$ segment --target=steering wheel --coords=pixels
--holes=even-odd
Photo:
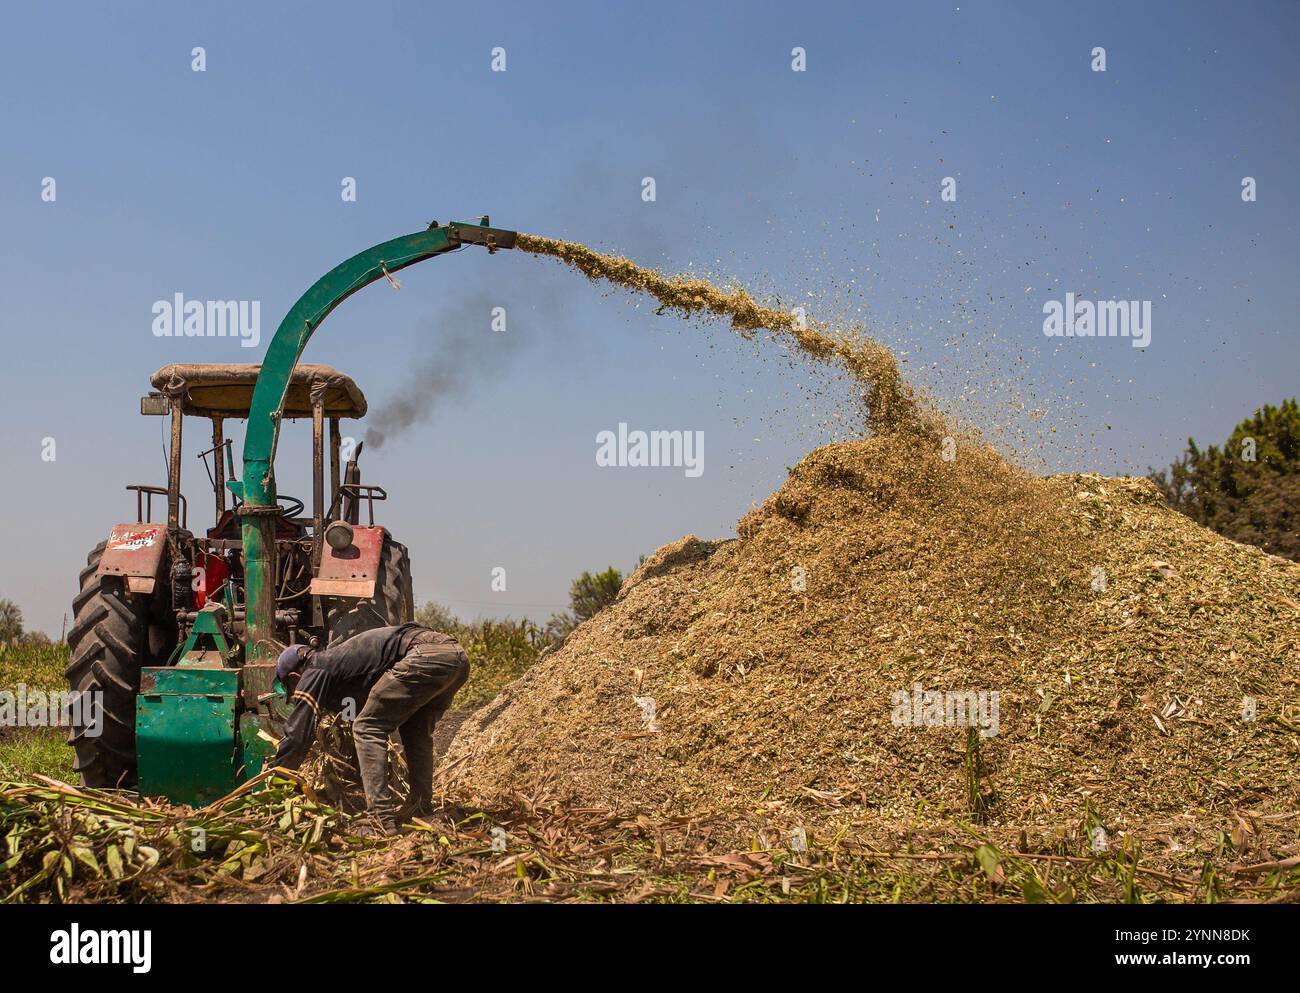
[[[279,493],[277,496],[277,505],[280,509],[280,516],[286,519],[291,519],[299,515],[305,509],[305,505],[303,501],[297,498]]]

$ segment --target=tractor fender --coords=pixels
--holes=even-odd
[[[167,530],[165,525],[148,523],[117,524],[112,528],[96,573],[99,576],[120,576],[126,580],[127,589],[132,593],[152,594],[161,573],[167,546]]]
[[[324,544],[320,565],[310,585],[311,594],[317,596],[360,598],[373,598],[382,556],[386,529],[381,526],[369,526],[353,525],[352,545],[341,551]]]

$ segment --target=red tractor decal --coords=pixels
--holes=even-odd
[[[98,576],[113,575],[125,577],[130,592],[153,593],[166,549],[166,528],[160,525],[137,524],[119,524],[112,529],[97,571]]]

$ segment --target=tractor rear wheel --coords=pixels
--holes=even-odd
[[[375,595],[372,599],[343,601],[332,609],[329,616],[329,644],[337,644],[359,633],[379,627],[399,625],[414,620],[414,609],[410,560],[407,548],[386,534],[384,540],[376,582]]]
[[[73,602],[74,622],[67,635],[71,661],[64,671],[71,692],[91,693],[98,702],[94,709],[76,708],[85,716],[101,718],[98,736],[84,723],[72,726],[69,741],[76,753],[75,767],[84,786],[106,788],[134,786],[136,779],[135,736],[135,708],[141,667],[147,664],[150,638],[150,598],[124,591],[121,578],[96,575],[106,542],[98,544],[90,554],[80,576],[80,590]]]

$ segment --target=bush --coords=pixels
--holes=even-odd
[[[1169,504],[1192,519],[1235,541],[1253,544],[1269,552],[1300,561],[1300,406],[1292,398],[1277,407],[1266,405],[1238,425],[1221,449],[1214,445],[1203,450],[1190,438],[1187,449],[1168,469],[1149,473]]]
[[[552,616],[543,627],[529,620],[484,620],[471,623],[462,622],[444,605],[429,601],[417,610],[415,619],[418,623],[453,636],[463,645],[471,660],[471,674],[452,705],[457,710],[473,709],[488,703],[510,682],[518,678],[551,650],[559,647],[574,628],[613,602],[622,586],[622,573],[611,567],[599,574],[584,573],[570,586],[570,611]]]
[[[492,700],[503,687],[520,676],[553,647],[553,642],[542,628],[528,620],[486,620],[470,623],[462,622],[443,606],[433,602],[427,602],[416,611],[416,622],[455,637],[470,657],[471,669],[469,678],[454,700],[453,709],[462,710],[474,709]]]
[[[21,609],[13,602],[7,599],[0,599],[0,643],[5,643],[17,640],[23,633],[23,619]]]
[[[593,574],[586,571],[570,585],[570,611],[554,615],[546,622],[545,629],[547,635],[556,646],[560,645],[575,628],[615,601],[621,589],[623,578],[621,572],[609,566],[603,573]]]

